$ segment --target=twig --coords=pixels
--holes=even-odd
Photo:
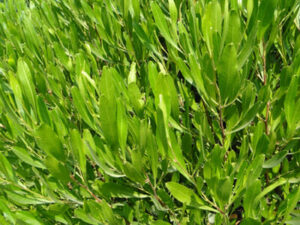
[[[97,168],[96,164],[91,160],[89,158],[88,156],[88,158],[91,163],[92,168],[93,166],[94,171],[96,171],[96,173],[99,178],[100,179],[102,180],[100,181],[105,181],[104,177],[102,175]]]
[[[147,173],[145,173],[145,174],[147,178],[146,183],[148,183],[150,186],[153,192],[154,196],[159,203],[163,206],[166,207],[166,204],[161,200],[157,194],[156,189],[152,184],[150,179]]]
[[[148,183],[153,191],[154,197],[163,207],[167,208],[167,209],[176,219],[176,216],[174,212],[163,202],[157,194],[156,189],[151,182],[151,181],[147,173],[145,171],[145,174],[147,178],[146,183]],[[181,225],[179,224],[181,223],[177,222],[178,225]]]
[[[205,194],[201,193],[202,196],[204,200],[210,204],[219,211],[222,215],[226,216],[225,212],[219,208],[216,204],[209,200]]]
[[[103,201],[97,197],[87,186],[82,184],[78,181],[75,179],[74,175],[71,174],[70,177],[73,181],[81,187],[85,189],[86,191],[90,193],[90,194],[97,202],[101,203]]]
[[[266,46],[264,42],[263,44],[263,52],[262,56],[263,62],[263,83],[265,87],[267,83],[267,77],[268,77],[267,73],[266,64]],[[266,135],[269,135],[268,122],[269,113],[270,107],[270,101],[268,101],[267,105],[266,114],[264,122],[265,126],[265,131]]]
[[[211,131],[213,135],[215,134],[211,118],[208,111],[205,101],[201,98],[203,104],[204,110],[205,108],[205,112],[207,119],[207,120],[210,126]]]
[[[267,82],[267,78],[266,63],[266,47],[264,43],[263,46],[263,52],[262,56],[263,62],[263,71],[264,73],[263,78],[263,82],[264,86],[265,86]]]
[[[222,107],[221,105],[219,111],[220,125],[222,133],[222,143],[223,147],[225,143],[225,136],[226,138],[225,131],[223,121],[222,111]]]
[[[0,184],[6,185],[5,184],[5,183],[21,189],[36,196],[39,196],[41,198],[50,201],[47,203],[55,203],[57,202],[52,199],[51,200],[46,198],[46,197],[40,194],[33,191],[24,185],[19,183],[15,183],[11,181],[4,179],[0,177],[1,184],[0,182]],[[49,202],[52,200],[54,202]],[[3,183],[4,181],[4,184]]]
[[[267,105],[266,114],[264,122],[265,126],[265,131],[266,135],[269,135],[268,121],[270,106],[270,101],[268,101]]]
[[[265,176],[265,178],[267,186],[269,185],[269,180],[270,180],[268,175],[268,171],[266,171]]]

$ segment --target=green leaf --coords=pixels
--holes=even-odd
[[[247,187],[253,183],[260,175],[263,169],[263,164],[265,159],[265,155],[264,154],[260,154],[255,157],[251,163],[249,167],[248,165],[247,171],[248,175],[247,180],[247,184],[246,182]]]
[[[151,4],[151,10],[153,14],[156,24],[156,25],[160,31],[162,36],[174,47],[178,50],[180,51],[175,41],[174,42],[174,37],[171,37],[170,31],[165,17],[162,11],[156,2],[152,1]]]
[[[100,81],[100,91],[102,95],[103,96],[104,96],[110,101],[111,101],[115,100],[117,95],[120,90],[119,90],[115,87],[117,86],[116,81],[117,77],[119,76],[117,71],[113,68],[104,67]]]
[[[0,213],[0,223],[4,225],[9,225],[9,223],[8,223],[6,219],[5,221],[5,219]]]
[[[205,87],[205,83],[202,76],[204,75],[201,72],[200,63],[197,62],[195,54],[190,54],[189,57],[189,62],[191,70],[191,76],[192,76],[197,88],[200,93],[204,95],[207,100],[208,96]],[[188,73],[188,71],[186,67],[185,69],[185,73]],[[188,76],[187,74],[186,76]]]
[[[300,198],[300,188],[296,188],[296,190],[292,191],[287,197],[287,207],[285,211],[285,218],[288,218],[291,212],[292,212],[299,202]]]
[[[114,146],[118,143],[118,139],[117,120],[117,107],[116,102],[115,100],[111,101],[107,98],[105,96],[101,96],[100,99],[100,113],[99,111],[100,117],[100,121],[101,127],[103,134],[109,145]]]
[[[170,192],[173,197],[179,201],[185,204],[197,207],[203,205],[203,201],[196,195],[194,191],[178,183],[174,182],[170,182],[166,183],[166,186]]]
[[[276,8],[277,2],[277,0],[269,0],[267,1],[261,1],[260,5],[259,6],[258,17],[260,30],[260,34],[259,38],[262,38],[264,34],[264,33],[268,27],[273,22],[274,14]]]
[[[90,215],[85,212],[82,208],[76,208],[74,211],[74,217],[79,219],[89,224],[96,225],[100,224],[99,223],[97,220]]]
[[[73,129],[71,132],[70,137],[70,143],[72,151],[75,159],[79,164],[80,169],[83,175],[83,177],[86,177],[86,163],[85,150],[83,142],[81,138],[81,136],[78,130]]]
[[[247,219],[243,219],[243,221],[239,224],[242,225],[259,225],[262,223],[260,221],[250,218],[245,218]]]
[[[138,171],[133,165],[129,163],[126,163],[123,165],[124,169],[123,167],[124,172],[128,178],[135,182],[142,184],[144,184],[146,180],[143,173],[141,172],[143,171]]]
[[[205,12],[202,19],[202,32],[210,53],[212,56],[213,54],[213,36],[217,33],[221,34],[222,24],[222,18],[221,7],[219,1],[215,0],[213,0],[208,3],[205,8]]]
[[[126,176],[123,174],[121,174],[117,171],[116,171],[112,168],[106,165],[105,160],[103,157],[103,154],[101,154],[101,151],[96,148],[95,143],[91,143],[89,140],[85,140],[85,143],[90,152],[90,154],[94,162],[108,175],[112,177],[120,178]],[[97,153],[96,153],[94,149],[97,149]],[[98,156],[97,154],[98,152]]]
[[[151,223],[151,225],[170,225],[170,223],[160,220],[158,220],[156,221]]]
[[[51,200],[44,198],[38,198],[40,197],[26,195],[26,193],[24,192],[19,193],[17,192],[6,191],[7,196],[9,200],[21,205],[34,205],[49,204],[53,203],[53,200]]]
[[[132,63],[128,77],[128,85],[131,83],[136,83],[136,63]]]
[[[86,1],[82,0],[80,1],[82,8],[83,8],[85,12],[89,17],[92,21],[96,21],[96,17],[94,13],[94,11],[91,7]]]
[[[94,206],[96,204],[100,206],[99,211],[97,212],[101,212],[100,216],[102,217],[102,221],[108,224],[115,225],[121,224],[121,221],[120,221],[116,218],[112,209],[110,205],[104,200],[103,199],[101,203],[95,203],[93,202]],[[92,207],[95,208],[97,207]]]
[[[193,83],[193,76],[192,78],[191,73],[189,69],[182,59],[178,57],[177,59],[176,57],[176,61],[175,61],[179,69],[182,73],[183,77],[191,84]]]
[[[277,181],[267,187],[261,192],[258,194],[254,200],[254,204],[256,204],[260,199],[273,190],[277,187],[282,185],[288,182],[287,181],[287,180],[283,178],[279,178]]]
[[[17,219],[27,223],[27,224],[36,225],[41,225],[43,224],[41,220],[32,214],[31,212],[27,211],[17,211],[15,214],[15,215]]]
[[[242,34],[241,29],[241,23],[239,15],[237,11],[231,11],[229,17],[229,27],[226,39],[227,44],[228,43],[234,43],[235,48],[237,49],[240,41],[241,41]]]
[[[157,177],[158,173],[159,158],[159,154],[158,153],[156,144],[154,135],[152,134],[150,130],[148,130],[147,139],[147,151],[150,157],[152,173],[153,173],[154,182],[156,182]]]
[[[65,51],[65,48],[57,42],[55,42],[54,45],[55,54],[56,54],[58,62],[62,64],[68,71],[71,71],[72,69],[72,62],[71,60],[67,55]]]
[[[253,48],[254,45],[257,37],[257,26],[254,26],[250,32],[245,43],[241,49],[241,50],[238,55],[238,70],[240,70],[242,68],[249,58],[249,57],[254,49]]]
[[[142,99],[142,95],[138,86],[134,83],[130,83],[128,86],[128,94],[130,101],[130,102],[134,109],[137,114],[139,114],[143,111],[142,110],[144,103]]]
[[[36,111],[36,101],[35,97],[36,95],[35,88],[33,82],[33,80],[30,69],[29,68],[25,61],[21,58],[18,61],[17,72],[17,76],[20,82],[22,89],[23,92],[28,102],[32,105],[34,111],[35,109]]]
[[[35,159],[33,159],[26,149],[25,149],[21,147],[16,146],[12,148],[12,150],[19,158],[21,160],[30,165],[38,168],[45,169],[45,166],[39,161]]]
[[[10,163],[4,155],[0,152],[0,172],[8,179],[6,180],[14,181],[16,180],[14,172],[12,167]]]
[[[177,12],[177,8],[175,3],[174,0],[170,0],[168,1],[169,3],[169,8],[170,16],[172,20],[173,23],[177,23],[178,14]]]
[[[79,89],[77,87],[73,86],[71,89],[72,96],[73,98],[73,102],[75,107],[84,121],[85,122],[91,127],[93,128],[94,127],[93,120],[87,108],[81,95],[80,94]]]
[[[300,109],[300,99],[297,98],[297,92],[299,80],[299,77],[297,76],[293,76],[290,87],[288,89],[285,99],[284,104],[284,108],[286,119],[288,124],[289,132],[292,133],[295,129],[300,119],[299,113],[297,113]]]
[[[49,124],[47,125],[51,126],[51,122],[48,110],[44,101],[39,95],[37,98],[37,108],[39,117],[41,122],[44,123]]]
[[[286,220],[286,224],[291,225],[298,225],[300,222],[300,216],[296,216],[298,217],[294,217],[287,221]]]
[[[237,66],[237,55],[236,50],[233,44],[228,44],[225,48],[218,65],[218,80],[220,91],[221,99],[223,104],[226,104],[227,102],[231,102],[236,96],[241,86],[241,82],[240,77],[238,73]]]
[[[62,143],[54,131],[46,124],[42,124],[35,132],[35,136],[36,142],[38,145],[46,154],[51,155],[57,159],[61,161],[65,161],[65,154]]]
[[[7,200],[2,197],[0,199],[1,200],[0,203],[0,211],[4,214],[5,214],[6,219],[11,223],[9,224],[14,224],[16,219],[13,213],[9,208],[8,206],[9,204]]]
[[[231,130],[227,132],[229,134],[234,133],[243,129],[247,127],[253,120],[258,112],[261,110],[262,102],[257,102],[246,112],[238,122]]]
[[[161,108],[158,108],[157,111],[157,116],[156,120],[157,128],[157,135],[156,137],[157,139],[160,143],[161,144],[164,151],[164,154],[167,155],[168,149],[169,148],[168,145],[166,129],[166,124],[164,116],[164,114]]]
[[[24,113],[23,106],[23,101],[22,90],[19,82],[16,78],[13,73],[9,73],[9,77],[10,85],[13,91],[15,97],[16,103],[20,113],[22,114]]]
[[[216,190],[218,197],[224,205],[225,204],[228,202],[228,201],[231,195],[233,189],[233,185],[231,179],[228,177],[225,178],[220,180],[219,179],[217,190]]]
[[[272,168],[276,166],[282,162],[285,158],[288,153],[288,151],[281,151],[270,159],[265,162],[264,161],[263,168]]]
[[[192,178],[188,172],[186,167],[183,155],[182,150],[178,144],[174,133],[171,130],[167,133],[169,133],[168,142],[170,143],[169,146],[169,156],[172,161],[172,163],[176,169],[190,181],[193,182]]]
[[[168,116],[171,110],[171,115],[177,122],[179,114],[178,94],[173,80],[171,76],[167,74],[165,75],[161,73],[160,73],[155,77],[157,78],[151,78],[154,79],[155,85],[154,83],[155,89],[153,90],[155,97],[155,103],[157,107],[160,103],[161,99],[161,94],[163,99],[164,97],[165,102],[167,105],[167,110]]]
[[[122,103],[119,98],[119,100],[117,102],[117,124],[119,145],[123,151],[123,155],[125,156],[125,152],[127,140],[128,130],[128,121],[124,105]],[[125,157],[124,158],[125,160]]]
[[[55,158],[51,156],[48,156],[45,161],[45,164],[47,168],[50,172],[53,177],[60,181],[65,185],[70,181],[70,173],[66,167],[65,164],[62,163]]]
[[[145,198],[150,197],[147,195],[139,192],[133,188],[123,184],[109,183],[104,183],[101,187],[101,192],[110,197],[119,198]]]
[[[246,192],[243,199],[244,203],[243,206],[245,210],[245,216],[247,217],[251,217],[255,215],[255,210],[256,210],[254,202],[255,197],[261,192],[261,182],[258,180],[253,181],[255,182],[250,183],[250,185],[251,186],[247,187]]]
[[[140,15],[140,9],[141,11],[140,6],[140,1],[136,0],[131,0],[131,3],[134,10],[134,17],[137,21],[139,19]]]

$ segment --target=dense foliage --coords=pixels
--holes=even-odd
[[[300,97],[300,2],[296,0],[68,0],[3,0],[0,7],[0,224],[34,225],[51,224],[151,224],[156,225],[179,224],[239,224],[243,225],[276,224],[300,224]]]

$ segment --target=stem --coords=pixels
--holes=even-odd
[[[262,56],[263,62],[263,73],[264,71],[263,78],[263,83],[265,87],[267,84],[267,80],[268,74],[267,76],[266,61],[266,46],[264,42],[263,45],[263,52]],[[266,135],[269,135],[268,121],[270,106],[270,101],[268,101],[267,105],[266,114],[264,122],[265,126],[265,131]]]
[[[205,112],[207,119],[207,120],[210,126],[211,131],[213,135],[215,134],[211,118],[208,111],[205,101],[201,98],[203,104],[204,110],[205,108]]]
[[[145,174],[147,178],[147,181],[149,182],[147,182],[150,186],[153,192],[154,196],[159,203],[163,206],[166,207],[166,204],[161,200],[157,194],[156,189],[152,184],[150,179],[147,173],[145,173]]]
[[[219,208],[216,204],[209,200],[205,194],[203,193],[201,193],[202,196],[204,200],[210,204],[215,208],[224,216],[226,216],[225,212]]]
[[[225,136],[226,138],[225,131],[223,121],[222,111],[222,107],[220,104],[219,115],[220,121],[220,125],[222,133],[222,143],[223,147],[225,143]]]
[[[268,101],[267,105],[266,116],[264,121],[265,125],[265,131],[266,135],[269,135],[268,121],[270,106],[270,101]]]
[[[174,158],[172,161],[178,165],[186,174],[189,178],[190,180],[193,184],[194,185],[196,186],[196,183],[192,175],[190,174],[189,173],[186,168],[185,168],[182,166],[177,158],[173,148],[172,143],[171,144],[169,133],[167,129],[166,131],[167,135],[168,145]]]
[[[263,79],[263,83],[265,87],[267,83],[267,78],[266,63],[266,47],[264,43],[263,46],[263,52],[262,56],[263,62],[263,73],[264,71]]]
[[[50,199],[44,196],[29,189],[29,188],[22,184],[12,182],[8,180],[4,179],[0,177],[0,181],[8,184],[21,189],[25,191],[41,198],[49,201],[48,204],[52,204],[57,202],[52,199]],[[1,184],[3,184],[2,182]],[[51,201],[53,202],[50,202]]]
[[[269,184],[269,179],[270,181],[269,177],[268,172],[267,170],[265,174],[266,185],[268,186]]]
[[[70,177],[73,181],[81,187],[85,189],[86,191],[90,193],[90,194],[97,202],[101,203],[103,201],[97,197],[87,186],[82,184],[78,181],[75,179],[74,175],[71,174]]]
[[[145,171],[145,174],[147,178],[146,184],[147,183],[148,183],[153,191],[154,197],[157,201],[171,213],[174,217],[175,219],[176,217],[176,216],[174,212],[163,202],[157,194],[156,189],[151,182],[151,181],[147,173]],[[177,222],[178,225],[181,225],[179,224],[181,223]]]

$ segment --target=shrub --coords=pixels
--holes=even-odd
[[[0,7],[0,224],[110,224],[151,224],[155,225],[176,224],[299,224],[300,174],[300,100],[299,96],[300,52],[300,5],[298,0],[184,0],[153,1],[141,0],[30,0],[3,0]]]

